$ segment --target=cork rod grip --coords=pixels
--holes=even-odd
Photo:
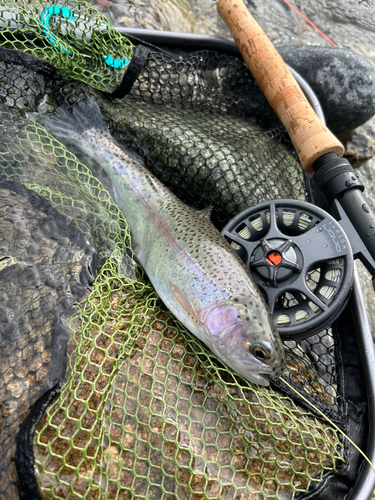
[[[228,27],[247,65],[271,106],[287,130],[297,152],[304,170],[308,173],[313,173],[313,162],[324,154],[330,152],[335,152],[341,157],[344,152],[343,146],[321,121],[312,108],[286,65],[269,39],[248,11],[242,0],[218,0],[217,11]]]

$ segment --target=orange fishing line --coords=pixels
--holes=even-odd
[[[295,11],[307,22],[316,30],[330,43],[334,46],[337,47],[337,45],[331,40],[315,25],[306,17],[295,7],[286,0],[284,0],[285,3]]]

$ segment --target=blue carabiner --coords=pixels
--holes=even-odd
[[[42,33],[49,41],[55,47],[62,52],[67,53],[70,55],[73,55],[73,53],[63,47],[59,43],[58,37],[53,34],[50,28],[50,18],[53,16],[65,17],[68,21],[75,21],[79,19],[79,17],[75,17],[73,12],[67,7],[62,7],[58,5],[52,5],[45,8],[40,15],[40,22],[42,26]],[[131,62],[127,59],[115,59],[110,55],[102,56],[102,58],[107,65],[113,68],[117,69],[122,68]]]

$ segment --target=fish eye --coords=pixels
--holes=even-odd
[[[271,353],[270,349],[265,346],[264,344],[258,343],[254,343],[249,346],[249,350],[251,354],[253,354],[255,357],[261,361],[266,361],[270,358],[271,354]]]

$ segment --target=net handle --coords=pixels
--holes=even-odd
[[[285,127],[299,156],[302,166],[306,173],[313,173],[313,162],[326,153],[333,152],[341,157],[344,152],[344,147],[322,122],[310,105],[299,86],[274,46],[267,36],[248,11],[242,0],[218,0],[217,11],[228,27],[247,65],[268,101]]]

